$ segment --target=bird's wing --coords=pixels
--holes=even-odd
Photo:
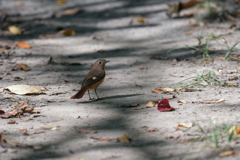
[[[86,86],[90,86],[94,84],[99,81],[101,81],[105,76],[105,72],[103,71],[104,72],[99,72],[96,74],[91,73],[91,70],[83,81],[82,84],[82,88]]]

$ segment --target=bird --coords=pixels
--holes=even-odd
[[[80,91],[79,91],[74,95],[70,98],[73,99],[78,99],[82,98],[85,92],[88,91],[89,99],[91,100],[90,94],[89,91],[90,89],[94,89],[96,94],[99,100],[99,97],[96,91],[98,87],[103,81],[105,77],[105,66],[108,61],[110,60],[100,59],[94,63],[92,68],[86,76],[82,82]]]

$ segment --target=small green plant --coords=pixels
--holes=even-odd
[[[197,36],[198,43],[198,47],[193,47],[187,46],[187,47],[203,53],[203,60],[205,60],[206,56],[209,59],[211,59],[210,55],[211,51],[209,48],[210,43],[211,41],[215,41],[222,46],[225,46],[227,50],[227,51],[224,57],[225,60],[234,59],[238,60],[236,59],[238,58],[229,57],[230,52],[231,53],[235,46],[239,44],[240,42],[239,40],[231,46],[230,46],[225,38],[222,38],[219,34],[218,36],[211,33],[204,37],[202,34]],[[221,41],[218,40],[222,39],[221,40]]]
[[[186,87],[196,86],[200,86],[204,87],[210,85],[222,85],[220,86],[224,85],[218,80],[219,78],[219,77],[214,71],[208,70],[204,70],[202,74],[196,74],[196,76],[188,78],[182,81],[177,83],[176,85],[172,86],[172,88],[176,88],[181,87],[183,89],[188,88]]]
[[[216,147],[214,148],[223,147],[230,147],[230,143],[235,137],[233,133],[234,133],[234,129],[229,135],[229,129],[231,128],[232,124],[226,123],[218,125],[213,123],[211,119],[210,120],[211,127],[204,130],[198,123],[197,125],[202,133],[201,140],[206,140],[207,143],[209,147]]]

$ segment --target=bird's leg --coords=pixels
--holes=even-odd
[[[89,100],[91,100],[90,94],[88,89]]]
[[[98,95],[96,91],[96,90],[95,88],[95,92],[98,98],[99,99]]]

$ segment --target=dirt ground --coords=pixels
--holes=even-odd
[[[0,120],[0,133],[3,137],[0,159],[5,160],[60,159],[65,160],[121,160],[194,159],[240,159],[240,140],[237,136],[225,147],[227,140],[227,135],[223,135],[217,148],[211,140],[214,128],[224,125],[236,125],[240,123],[239,87],[206,86],[201,91],[187,92],[183,91],[166,93],[160,92],[151,92],[158,88],[172,86],[181,81],[202,73],[206,70],[210,70],[219,75],[218,69],[225,71],[238,69],[240,63],[231,60],[225,61],[216,57],[225,57],[226,47],[217,43],[213,43],[209,46],[213,52],[211,61],[205,61],[201,63],[202,59],[195,57],[203,54],[185,46],[197,46],[198,42],[196,37],[201,34],[204,36],[212,33],[223,36],[231,46],[238,41],[240,34],[239,30],[229,29],[232,22],[219,23],[215,20],[203,26],[193,26],[195,18],[169,18],[166,14],[168,7],[166,3],[175,1],[137,0],[69,0],[63,5],[56,5],[56,0],[24,0],[22,5],[15,5],[20,1],[10,0],[1,0],[0,10],[8,13],[6,26],[2,26],[0,45],[7,44],[15,44],[19,41],[25,41],[31,45],[31,49],[24,49],[17,47],[12,47],[9,53],[2,53],[0,63],[1,89],[16,84],[36,85],[47,88],[46,94],[34,95],[18,95],[5,91],[0,93],[0,110],[9,111],[21,101],[27,102],[40,112],[29,120],[29,116],[22,116],[4,119]],[[70,99],[80,88],[80,83],[91,68],[91,64],[101,57],[110,61],[106,66],[106,77],[104,83],[97,89],[100,100],[89,100],[86,93],[82,99],[76,100]],[[171,107],[176,111],[166,112],[159,112],[156,105],[154,107],[135,110],[128,107],[138,104],[144,108],[149,101],[159,101],[168,97]],[[44,35],[56,35],[59,28],[66,29],[72,29],[76,32],[74,36],[61,36],[50,38],[44,38]],[[118,138],[127,133],[131,139],[130,143],[121,143],[115,139],[111,141],[101,141],[90,138]],[[58,16],[54,13],[77,7],[85,11],[69,16]],[[36,134],[24,135],[20,130],[26,129],[30,134],[40,127],[59,126],[56,130],[52,129]],[[13,35],[6,30],[8,25],[15,25],[24,30],[23,35]],[[15,68],[18,63],[25,63],[30,68],[29,72]],[[219,152],[234,150],[237,154],[221,158]],[[190,128],[179,129],[178,124],[189,122],[196,124]],[[210,101],[223,98],[226,102],[207,104],[196,102]],[[77,129],[84,129],[97,131],[97,133],[79,133]],[[140,23],[135,20],[139,15],[147,19],[147,23]],[[168,57],[168,60],[148,59],[152,56]],[[154,132],[148,132],[144,126],[159,129]],[[173,65],[171,63],[176,57],[183,59]],[[7,140],[19,143],[9,145],[3,144]],[[181,104],[177,100],[187,100],[188,104]],[[234,53],[238,54],[239,44],[234,49]],[[7,124],[11,120],[15,120],[18,124]],[[238,73],[224,75],[226,76],[238,76]],[[50,56],[55,63],[49,64]],[[68,65],[72,63],[79,63],[82,65]],[[186,35],[188,31],[192,31],[192,35]],[[96,98],[95,93],[91,92],[92,97]],[[230,83],[238,84],[238,80]],[[58,95],[50,94],[60,92]],[[173,95],[177,98],[169,98]]]

